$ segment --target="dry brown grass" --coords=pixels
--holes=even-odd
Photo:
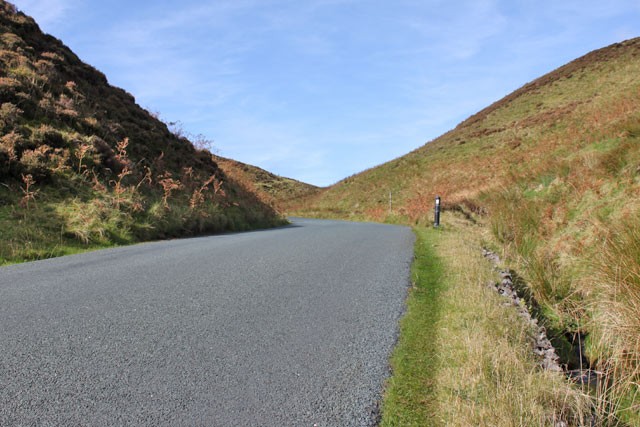
[[[241,185],[256,195],[262,202],[279,210],[288,202],[317,192],[319,188],[309,184],[273,174],[260,168],[230,159],[225,158],[218,156],[214,156],[215,160],[224,172]]]
[[[471,225],[459,215],[447,212],[443,216],[444,230],[418,229],[419,243],[428,244],[442,264],[438,286],[442,288],[437,297],[437,317],[428,336],[434,341],[411,344],[425,333],[412,330],[417,326],[403,321],[399,346],[393,361],[394,371],[400,371],[408,385],[393,379],[383,410],[383,426],[541,426],[563,421],[573,426],[588,425],[591,414],[592,398],[573,386],[560,374],[543,371],[533,353],[530,338],[535,331],[489,285],[499,278],[490,263],[482,257],[481,242],[487,237],[483,227]],[[410,319],[420,319],[420,307],[412,303],[413,294],[408,302]],[[407,354],[412,348],[426,348],[430,348],[429,355]],[[400,365],[404,359],[424,366],[407,367]],[[412,382],[424,381],[430,380],[421,387],[419,382],[413,389]],[[417,263],[422,255],[417,245]],[[417,277],[417,290],[421,287],[421,278]],[[434,310],[431,306],[425,305],[423,310]]]
[[[530,337],[532,333],[531,326],[518,316],[513,308],[505,305],[503,300],[486,284],[496,280],[495,272],[481,255],[478,231],[464,226],[454,232],[446,233],[437,250],[449,263],[452,284],[448,298],[452,307],[446,310],[441,323],[447,327],[448,334],[442,334],[446,357],[438,379],[446,399],[442,407],[448,416],[446,425],[458,425],[531,426],[550,425],[561,420],[573,425],[586,425],[590,417],[591,399],[579,390],[573,388],[562,375],[544,371],[539,368],[531,350]],[[447,338],[452,335],[460,338],[453,341]]]
[[[611,415],[616,414],[636,424],[640,423],[640,230],[638,217],[628,219],[609,230],[603,240],[603,256],[594,265],[594,275],[585,280],[584,286],[591,288],[597,296],[592,303],[593,316],[591,328],[593,344],[590,355],[603,375],[603,380],[600,385],[598,406],[601,413]]]

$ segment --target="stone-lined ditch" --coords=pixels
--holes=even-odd
[[[554,331],[551,335],[544,324],[546,320],[540,315],[537,303],[531,294],[526,283],[515,271],[501,268],[501,261],[497,254],[483,247],[483,256],[491,262],[500,275],[500,281],[488,285],[500,294],[507,300],[505,304],[513,307],[518,313],[532,328],[532,351],[539,359],[540,367],[548,371],[562,373],[577,384],[596,388],[602,373],[590,368],[589,364],[584,351],[584,335],[568,331]]]

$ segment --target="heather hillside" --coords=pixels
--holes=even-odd
[[[84,63],[58,39],[42,33],[34,20],[18,11],[12,4],[0,0],[0,263],[47,257],[89,248],[153,239],[272,226],[285,221],[260,196],[225,173],[210,152],[170,129],[167,125],[139,106],[132,95],[111,85],[102,73]]]
[[[281,210],[281,206],[289,202],[318,192],[320,188],[300,181],[274,174],[261,168],[231,159],[222,157],[215,155],[214,159],[230,178],[257,194],[261,201],[273,207],[277,210]]]
[[[528,84],[459,124],[456,128],[404,156],[345,179],[319,193],[292,203],[288,209],[302,215],[380,220],[426,225],[431,222],[434,196],[441,195],[446,209],[462,212],[486,228],[485,245],[494,248],[524,277],[533,307],[553,334],[555,343],[569,369],[590,366],[603,374],[600,406],[607,411],[613,407],[620,409],[622,420],[639,413],[640,351],[640,147],[640,39],[631,39],[588,54]]]

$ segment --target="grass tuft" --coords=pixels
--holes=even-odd
[[[603,256],[595,266],[596,270],[591,285],[598,295],[593,307],[594,311],[592,329],[594,346],[591,347],[591,358],[598,361],[597,365],[604,377],[598,394],[599,412],[604,416],[611,418],[619,417],[633,425],[640,425],[640,218],[632,217],[613,227],[606,238],[603,248]]]

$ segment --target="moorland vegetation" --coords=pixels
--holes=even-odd
[[[286,222],[264,192],[247,178],[241,183],[236,180],[234,169],[228,175],[219,163],[232,163],[212,155],[209,141],[201,137],[188,139],[183,132],[168,125],[138,105],[132,95],[109,84],[105,75],[83,62],[58,39],[42,33],[34,20],[20,12],[10,2],[0,1],[0,263],[39,259],[95,248],[140,241],[273,226]],[[287,179],[289,190],[303,184]],[[272,175],[269,182],[277,183],[286,179]]]
[[[350,177],[322,190],[210,153],[208,140],[186,137],[137,105],[133,96],[110,85],[103,74],[83,62],[60,41],[41,32],[35,21],[4,0],[0,0],[0,263],[19,262],[138,241],[271,226],[285,223],[280,211],[308,216],[374,220],[415,225],[418,234],[412,291],[393,362],[394,372],[383,408],[383,425],[426,425],[423,420],[450,425],[533,425],[561,423],[612,425],[640,425],[640,81],[640,38],[596,50],[526,85],[469,118],[449,132],[402,157]],[[480,256],[483,247],[492,249],[522,282],[523,299],[547,330],[567,370],[597,372],[597,385],[576,386],[572,381],[541,370],[527,348],[532,329],[503,307],[486,285],[496,275]],[[441,195],[444,202],[443,228],[429,231],[434,196]]]
[[[458,212],[485,227],[481,245],[499,252],[508,267],[516,270],[526,284],[529,304],[546,326],[567,370],[592,368],[602,377],[594,396],[600,422],[640,424],[640,182],[640,39],[631,39],[588,54],[528,84],[459,124],[456,128],[404,156],[345,179],[319,193],[288,203],[288,209],[300,215],[374,220],[425,226],[431,222],[435,195],[440,195],[449,213]],[[457,229],[461,233],[476,233],[471,229]],[[394,199],[390,209],[388,200],[390,191]]]

